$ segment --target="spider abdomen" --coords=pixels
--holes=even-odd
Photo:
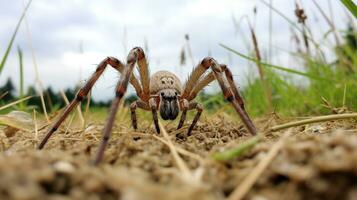
[[[174,89],[179,94],[181,94],[182,88],[182,87],[181,83],[178,77],[174,74],[168,71],[158,71],[151,76],[150,83],[150,94],[154,95],[159,93],[159,91],[166,89]]]

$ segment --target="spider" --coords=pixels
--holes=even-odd
[[[203,88],[213,81],[217,80],[225,98],[230,102],[242,120],[248,130],[252,135],[256,135],[256,129],[250,118],[245,110],[243,100],[233,80],[232,74],[226,65],[220,64],[214,59],[209,57],[204,58],[195,68],[184,85],[183,87],[178,77],[173,73],[166,71],[160,71],[153,74],[150,79],[148,65],[144,51],[139,47],[134,47],[127,56],[127,62],[125,65],[117,59],[113,57],[107,57],[98,65],[95,72],[78,92],[73,100],[64,110],[58,119],[49,130],[37,148],[42,149],[48,140],[70,113],[88,94],[92,87],[104,71],[108,64],[120,72],[121,76],[115,91],[116,95],[112,102],[107,120],[102,132],[102,140],[92,164],[98,165],[103,157],[106,146],[108,142],[120,101],[126,92],[129,83],[133,86],[139,99],[130,105],[131,114],[132,128],[137,129],[136,109],[139,108],[152,112],[153,119],[157,134],[160,134],[160,129],[158,121],[158,109],[163,120],[175,120],[181,110],[182,112],[178,126],[178,130],[182,127],[186,119],[186,112],[196,108],[197,112],[188,130],[187,135],[190,136],[192,131],[200,117],[203,110],[203,106],[193,100]],[[136,63],[140,77],[140,82],[133,72]],[[211,72],[205,73],[209,68],[211,68]]]

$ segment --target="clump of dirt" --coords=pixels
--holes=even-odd
[[[116,123],[103,162],[96,167],[90,164],[100,141],[103,124],[92,124],[83,131],[64,127],[57,131],[49,141],[44,150],[36,150],[37,141],[44,136],[46,129],[40,130],[37,136],[35,132],[19,131],[12,137],[7,137],[0,131],[0,199],[166,199],[224,199],[231,194],[235,187],[239,185],[281,136],[283,132],[276,132],[265,135],[264,140],[260,142],[242,156],[227,162],[214,161],[211,157],[212,153],[237,146],[251,137],[240,122],[223,115],[201,120],[190,137],[175,137],[184,134],[187,130],[187,126],[180,130],[176,130],[176,124],[170,123],[164,126],[185,164],[189,168],[191,176],[187,177],[175,160],[167,144],[167,140],[161,135],[157,135],[152,127],[145,129],[150,123],[144,124],[136,133],[125,123]],[[355,121],[343,120],[302,126],[291,129],[293,135],[287,139],[284,146],[247,195],[245,199],[357,199],[357,126]],[[259,128],[264,130],[274,122],[269,118],[256,120]]]

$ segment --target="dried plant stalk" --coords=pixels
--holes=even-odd
[[[335,120],[353,118],[357,118],[357,113],[351,113],[347,114],[342,114],[330,115],[315,117],[310,119],[300,120],[302,121],[290,122],[285,124],[274,126],[270,128],[270,131],[276,131],[288,128],[302,125],[319,122]]]
[[[39,89],[39,93],[41,101],[42,108],[46,119],[49,124],[50,121],[47,112],[46,106],[43,93],[44,88],[40,78],[38,67],[36,59],[32,42],[32,38],[28,22],[26,16],[24,16],[24,19],[26,27],[26,31],[28,39],[28,44],[30,48],[32,59],[35,71],[35,79],[38,84]]]
[[[272,93],[268,83],[265,77],[262,64],[261,63],[261,56],[259,47],[255,32],[251,24],[249,23],[251,34],[252,39],[255,53],[256,57],[258,62],[256,62],[258,69],[261,82],[265,92],[268,105],[269,112],[272,112],[273,110]]]

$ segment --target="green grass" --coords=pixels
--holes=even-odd
[[[304,64],[304,70],[298,70],[294,69],[289,66],[283,66],[258,60],[253,56],[239,52],[231,45],[221,45],[224,49],[238,57],[262,65],[266,79],[265,83],[269,84],[271,91],[273,108],[276,113],[283,116],[303,116],[329,114],[337,110],[331,109],[344,107],[352,111],[357,111],[357,102],[355,99],[357,96],[357,31],[351,27],[346,30],[339,32],[345,34],[341,46],[330,46],[329,53],[335,53],[336,59],[333,63],[328,63],[322,59],[321,55],[327,53],[318,48],[319,45],[326,47],[327,43],[314,41],[311,37],[307,38],[316,46],[315,52],[310,53],[296,52],[292,52],[293,56]],[[244,98],[247,110],[254,117],[269,114],[269,106],[262,82],[253,74],[248,74],[248,84],[240,90]],[[208,115],[222,110],[228,114],[237,115],[224,99],[221,90],[215,94],[211,94],[201,93],[196,100],[204,105],[206,114]],[[28,8],[31,2],[30,0],[20,18],[3,57],[0,64],[0,73],[3,68],[14,41],[16,34]],[[269,4],[262,0],[263,3],[286,20],[291,27],[301,32],[301,28],[291,19],[287,17],[285,11],[281,12]],[[91,107],[89,113],[93,113],[92,118],[97,119],[105,119],[107,114],[107,108]],[[22,52],[20,48],[18,51],[20,64],[20,98],[24,97],[23,86],[23,71]],[[352,1],[340,1],[350,10],[352,14],[356,14],[356,8]],[[138,118],[151,119],[150,112],[145,112],[138,110]],[[332,108],[327,108],[323,105],[325,99]],[[324,40],[328,37],[330,30],[327,30],[324,36]],[[26,107],[23,102],[19,107]]]
[[[19,83],[19,98],[23,98],[25,94],[24,91],[24,81],[23,64],[23,55],[22,51],[20,47],[18,47],[19,66],[19,78],[20,76]],[[26,111],[28,107],[27,106],[25,102],[20,102],[18,106],[19,110]]]
[[[296,70],[289,68],[276,65],[269,64],[264,62],[260,62],[256,59],[243,54],[238,52],[231,48],[225,45],[221,44],[222,47],[231,52],[245,59],[258,63],[262,64],[264,66],[272,68],[286,72],[299,75],[302,76],[309,77],[307,78],[314,79],[324,81],[331,81],[331,78],[325,77],[321,77],[313,73],[307,73]]]
[[[356,19],[357,17],[357,7],[352,0],[341,0],[341,1],[348,10],[353,14]]]
[[[233,159],[242,155],[248,151],[253,147],[259,142],[262,140],[262,135],[258,135],[253,137],[236,147],[222,152],[217,152],[212,155],[212,158],[218,161],[228,161]]]
[[[1,58],[0,67],[0,75],[4,67],[7,60],[9,54],[13,45],[15,38],[20,27],[21,23],[25,17],[25,15],[32,1],[33,0],[30,0],[27,4],[23,11],[21,16],[12,35],[8,45],[2,59]]]
[[[329,114],[333,111],[323,106],[323,99],[326,99],[332,107],[337,108],[346,107],[350,110],[357,111],[357,103],[356,99],[357,93],[357,61],[356,63],[357,50],[353,49],[353,56],[349,58],[350,62],[350,66],[345,66],[339,62],[336,62],[331,64],[322,62],[312,57],[304,57],[305,66],[306,72],[298,73],[294,70],[284,70],[287,74],[283,75],[274,69],[268,68],[264,68],[267,75],[267,81],[272,89],[274,111],[282,115],[289,116],[303,116],[314,115]],[[249,112],[254,116],[259,116],[267,113],[268,107],[264,94],[264,89],[259,79],[251,77],[248,82],[248,86],[243,88],[242,92],[246,102],[246,106]],[[292,81],[297,75],[303,75],[304,77],[299,79],[299,84]],[[345,58],[338,57],[339,61],[347,58],[348,54],[344,54]],[[349,46],[341,48],[351,50]],[[331,81],[325,81],[329,79]]]
[[[346,40],[345,44],[339,47],[335,47],[337,60],[332,63],[326,63],[317,58],[303,54],[294,54],[305,63],[305,71],[299,71],[289,68],[262,62],[266,76],[266,82],[269,84],[272,91],[272,96],[274,112],[278,113],[280,116],[293,117],[297,116],[302,117],[306,116],[330,114],[334,112],[333,108],[338,108],[345,107],[351,111],[357,111],[357,102],[355,99],[357,95],[357,49]],[[254,117],[264,116],[269,113],[269,109],[263,86],[260,79],[252,74],[248,74],[248,85],[240,89],[244,99],[247,110]],[[214,94],[209,94],[201,92],[195,100],[202,103],[205,108],[204,114],[208,116],[217,112],[223,111],[233,116],[237,116],[235,112],[224,99],[221,90]],[[256,59],[242,54],[229,47],[221,45],[227,50],[234,53],[241,58],[254,62],[258,62]],[[91,112],[99,112],[98,117],[105,119],[107,113],[106,108],[91,108]],[[151,113],[138,109],[138,118],[151,120]],[[325,108],[323,98],[332,106],[332,108]],[[357,35],[353,30],[348,33],[357,39]],[[194,113],[192,110],[189,114],[190,119]],[[348,59],[347,63],[342,61]],[[299,81],[296,81],[297,77]]]

